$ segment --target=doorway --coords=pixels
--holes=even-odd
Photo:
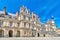
[[[45,33],[44,36],[45,38]]]
[[[11,30],[9,30],[9,37],[13,37],[13,31]]]
[[[4,31],[2,30],[0,30],[0,37],[4,37]]]
[[[38,38],[40,36],[39,32],[38,34]]]
[[[20,37],[20,31],[17,31],[17,35],[15,36]]]

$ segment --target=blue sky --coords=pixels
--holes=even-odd
[[[16,11],[20,11],[19,10],[22,5],[24,5],[29,9],[30,9],[31,12],[34,11],[34,13],[39,15],[41,20],[41,22],[46,23],[47,19],[51,19],[51,16],[54,16],[54,19],[56,24],[59,29],[60,27],[60,0],[0,0],[0,10],[3,10],[4,6],[6,6],[7,12],[10,12],[15,14]]]

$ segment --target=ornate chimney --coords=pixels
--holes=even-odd
[[[32,12],[32,21],[34,21],[34,12]]]
[[[6,7],[4,7],[3,12],[4,10],[4,15],[6,15]]]
[[[21,13],[25,12],[25,6],[23,5],[24,6],[20,7],[20,13]]]
[[[30,10],[28,8],[27,13],[29,16],[30,14]]]

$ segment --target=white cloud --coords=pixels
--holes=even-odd
[[[11,13],[8,12],[9,15],[16,16],[15,14]],[[0,14],[3,14],[4,12],[5,11],[0,11]]]
[[[12,16],[17,16],[15,14],[11,13],[8,12],[8,14]]]
[[[0,14],[5,13],[2,11],[0,11]]]

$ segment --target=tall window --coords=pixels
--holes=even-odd
[[[24,31],[24,34],[26,34],[26,31]]]
[[[6,21],[4,21],[3,24],[4,27],[6,25]]]
[[[24,27],[26,27],[26,21],[24,24]]]
[[[30,21],[30,16],[28,20]]]
[[[16,37],[20,37],[20,31],[17,31],[17,33]]]
[[[10,26],[12,26],[12,22],[10,22]]]
[[[4,37],[4,30],[0,30],[0,37]]]
[[[29,26],[30,28],[30,24],[29,22]]]
[[[9,37],[13,37],[13,31],[11,30],[9,30]]]
[[[20,23],[17,23],[19,28],[20,24]]]
[[[16,27],[19,25],[15,22],[14,25]]]
[[[24,14],[24,21],[26,17]]]
[[[7,21],[6,24],[6,26],[9,26],[9,21]]]
[[[0,21],[0,28],[2,24],[2,21]]]

